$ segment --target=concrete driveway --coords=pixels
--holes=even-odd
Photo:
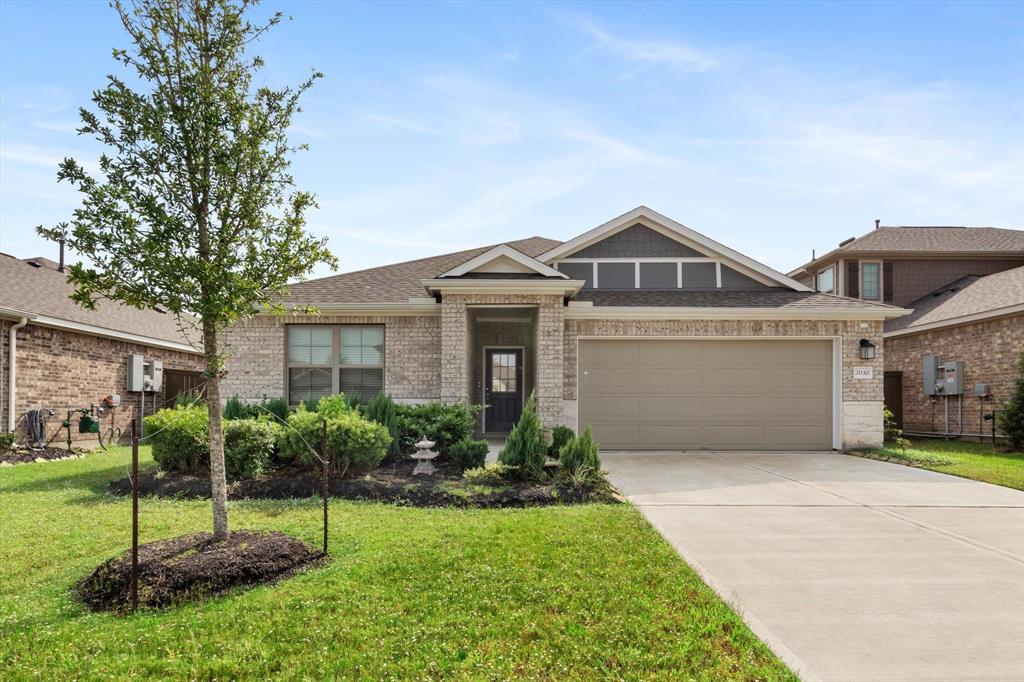
[[[614,483],[705,579],[800,676],[808,680],[997,680],[1024,681],[1024,492],[932,472],[833,453],[701,453],[603,453],[602,460]]]

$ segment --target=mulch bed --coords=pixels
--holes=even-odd
[[[21,448],[0,454],[0,464],[19,464],[40,461],[46,461],[82,457],[85,451],[75,449],[69,454],[66,448],[46,447],[38,450],[23,449]]]
[[[139,546],[139,603],[141,607],[161,608],[184,602],[206,598],[239,587],[260,585],[286,577],[301,569],[317,565],[325,561],[324,553],[301,541],[278,532],[235,531],[224,540],[213,542],[211,533],[200,533],[152,542]],[[76,593],[91,610],[123,612],[130,609],[131,555],[131,550],[102,564],[75,586]]]
[[[342,479],[329,479],[328,491],[331,497],[350,500],[382,502],[416,507],[515,508],[591,502],[616,502],[621,500],[606,491],[584,490],[550,482],[515,481],[481,492],[466,485],[458,468],[448,463],[439,463],[437,473],[431,476],[412,476],[414,462],[401,462],[381,466],[364,476]],[[319,497],[323,488],[318,474],[304,469],[281,469],[256,479],[230,482],[228,486],[228,499],[282,499]],[[204,474],[165,473],[152,468],[139,473],[140,494],[161,497],[210,498],[210,478]],[[126,477],[111,482],[107,488],[115,495],[131,495],[131,481]]]

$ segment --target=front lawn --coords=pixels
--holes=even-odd
[[[130,500],[105,493],[108,481],[125,476],[129,453],[121,449],[74,460],[0,468],[3,522],[0,529],[0,670],[5,678],[242,677],[409,679],[637,678],[777,680],[796,679],[689,568],[631,506],[597,504],[515,510],[425,509],[346,501],[331,503],[330,564],[283,581],[207,602],[126,617],[90,613],[70,594],[72,583],[130,544]],[[314,499],[233,501],[233,526],[285,532],[318,546],[321,505]],[[204,530],[210,525],[209,501],[142,498],[141,542]]]
[[[885,459],[927,469],[1017,489],[1024,490],[1024,453],[1004,453],[995,451],[990,442],[983,443],[936,439],[911,439],[912,447],[902,451],[887,446],[878,450],[853,453],[862,456]]]

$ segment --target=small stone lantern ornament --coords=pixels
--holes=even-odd
[[[418,462],[413,471],[413,475],[431,475],[436,472],[436,468],[431,461],[438,457],[439,453],[432,449],[436,442],[427,440],[425,435],[415,444],[417,452],[409,456]]]
[[[866,339],[862,338],[859,343],[860,347],[860,358],[866,360],[870,360],[875,358],[875,354],[876,346]]]

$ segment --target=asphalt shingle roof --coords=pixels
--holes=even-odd
[[[176,315],[139,309],[105,300],[98,302],[96,310],[86,310],[70,299],[74,289],[67,281],[66,274],[59,272],[55,262],[44,258],[19,259],[0,252],[0,307],[29,315],[42,315],[66,321],[90,325],[113,331],[130,333],[165,341],[188,344],[190,340],[180,331]],[[39,267],[32,266],[30,262],[38,263]]]
[[[1024,304],[1024,266],[985,276],[967,276],[941,288],[907,305],[913,312],[907,316],[887,321],[885,327],[886,333],[954,319],[1016,305]]]
[[[583,290],[573,300],[592,301],[594,306],[649,306],[694,307],[755,308],[778,309],[805,309],[809,310],[875,307],[892,310],[893,306],[817,292],[803,292],[779,288],[744,291],[615,291]]]
[[[289,285],[288,293],[276,300],[282,303],[292,305],[342,303],[407,303],[410,298],[430,296],[419,280],[433,278],[497,246],[491,245],[473,249],[321,278]],[[535,257],[559,245],[560,241],[539,237],[533,237],[505,243],[530,257]]]

